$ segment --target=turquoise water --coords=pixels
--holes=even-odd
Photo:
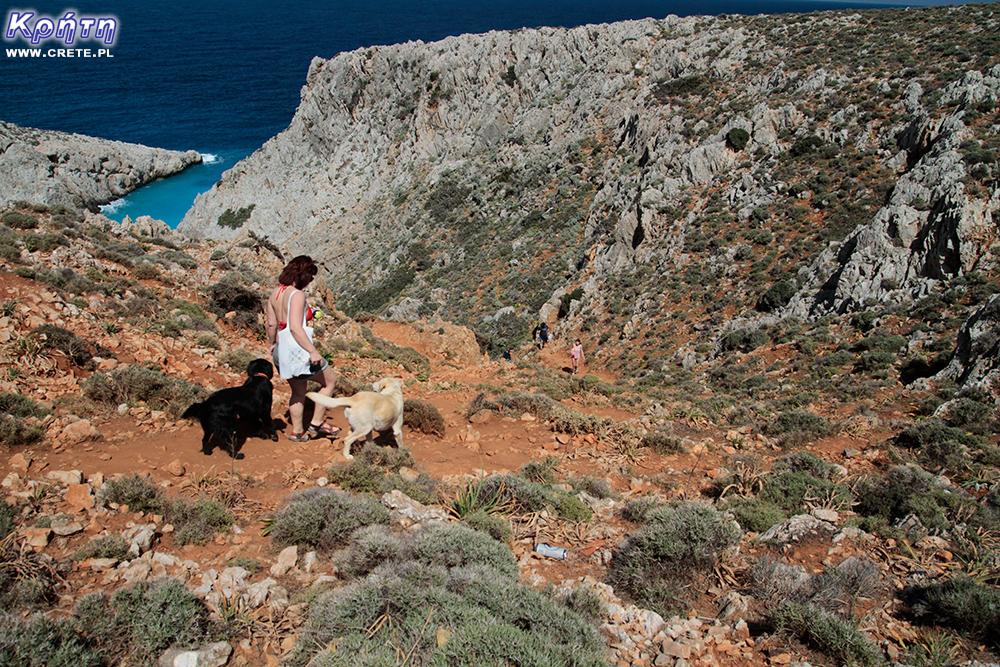
[[[240,160],[249,155],[251,150],[217,153],[202,153],[203,163],[189,168],[175,176],[157,181],[139,189],[123,198],[101,207],[101,212],[109,218],[120,222],[127,216],[134,220],[141,215],[148,215],[165,222],[172,228],[176,228],[192,204],[197,195],[210,189],[220,178],[224,171],[231,168]]]

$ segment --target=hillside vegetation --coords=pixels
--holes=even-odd
[[[776,16],[670,18],[582,28],[525,30],[371,48],[313,62],[293,123],[199,198],[177,233],[148,218],[121,224],[53,202],[5,201],[0,216],[0,467],[5,501],[0,508],[0,664],[150,665],[174,648],[202,647],[204,664],[368,665],[457,664],[699,666],[996,664],[1000,631],[1000,277],[997,217],[1000,138],[1000,15],[989,5]],[[301,251],[324,262],[310,299],[325,306],[316,343],[342,376],[337,392],[348,395],[389,374],[405,381],[405,449],[379,438],[348,464],[338,442],[240,441],[244,459],[200,452],[201,430],[177,416],[215,387],[239,385],[248,360],[266,355],[262,301],[286,260]],[[579,336],[587,354],[582,376],[569,375],[568,344]],[[527,339],[537,321],[547,320],[557,339],[541,351]],[[287,384],[276,381],[274,415],[286,437]],[[548,560],[533,550],[540,541],[567,549],[567,560]]]

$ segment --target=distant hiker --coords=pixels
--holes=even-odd
[[[579,365],[584,359],[584,355],[581,341],[577,338],[571,349],[570,356],[571,354],[572,371],[572,375],[578,374],[579,369]]]
[[[547,323],[542,322],[532,330],[532,338],[537,342],[539,350],[545,349],[544,348],[549,339],[549,331]]]
[[[512,358],[511,353],[511,349],[507,348],[503,353],[503,359],[509,362],[510,362]]]

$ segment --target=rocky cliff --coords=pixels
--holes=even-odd
[[[188,167],[201,162],[201,156],[193,151],[179,152],[55,131],[26,128],[0,121],[0,203],[23,202],[33,205],[60,206],[93,209],[123,196],[147,183],[178,173]]]
[[[699,360],[707,345],[725,349],[727,332],[765,327],[792,318],[809,320],[907,304],[949,288],[954,281],[988,282],[996,269],[997,102],[1000,97],[999,14],[988,5],[918,10],[839,11],[793,16],[667,18],[570,29],[523,30],[368,48],[313,62],[292,125],[230,171],[193,206],[179,229],[192,236],[233,239],[244,227],[295,252],[306,251],[322,259],[345,309],[412,317],[436,314],[475,325],[499,348],[525,333],[536,319],[560,320],[566,335],[587,334],[610,356],[621,355],[628,340],[656,337],[660,344],[625,363],[633,373],[657,358]]]

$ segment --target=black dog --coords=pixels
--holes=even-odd
[[[273,365],[267,359],[255,359],[249,363],[247,369],[248,378],[242,386],[218,390],[210,395],[204,402],[193,404],[183,413],[182,418],[198,419],[203,429],[202,452],[207,455],[212,453],[211,438],[215,434],[222,442],[222,446],[233,458],[242,459],[245,455],[236,453],[237,428],[238,418],[251,427],[256,427],[257,435],[277,441],[278,437],[271,417]]]

